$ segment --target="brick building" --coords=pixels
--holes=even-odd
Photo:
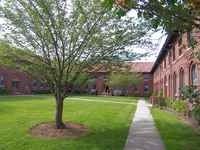
[[[164,95],[164,96],[173,97],[175,98],[180,96],[180,89],[185,85],[194,85],[198,87],[199,87],[200,83],[200,64],[199,60],[195,57],[195,52],[197,52],[199,47],[200,40],[200,36],[199,32],[194,31],[190,33],[185,33],[181,35],[177,33],[169,34],[164,44],[152,69],[153,79],[153,91],[159,93],[157,92],[163,91]],[[192,42],[195,40],[197,42],[197,46],[194,50],[191,48]]]
[[[150,94],[152,90],[157,93],[161,91],[164,93],[164,96],[173,97],[180,97],[180,89],[185,85],[194,85],[200,88],[200,61],[194,56],[195,52],[199,51],[200,45],[200,33],[194,31],[190,33],[185,33],[181,35],[176,33],[169,34],[159,54],[155,63],[147,62],[137,62],[127,63],[130,67],[128,71],[141,73],[143,77],[143,83],[137,86],[133,86],[127,87],[127,95],[131,95],[144,96]],[[35,80],[31,80],[26,74],[18,71],[0,67],[0,88],[5,88],[12,94],[30,94],[34,91],[39,91],[48,90],[47,86]],[[96,83],[93,85],[88,86],[88,92],[93,93],[100,95],[105,94],[106,90],[110,89],[106,83],[106,79],[109,71],[104,68],[106,67],[99,67],[91,73],[91,77],[95,79]],[[191,47],[192,41],[193,38],[197,43],[197,47],[193,50]]]
[[[142,75],[143,79],[142,83],[140,85],[132,86],[127,87],[127,92],[125,95],[145,96],[149,95],[152,91],[153,87],[153,76],[151,73],[151,71],[153,64],[152,62],[130,62],[132,63],[128,63],[129,68],[128,71],[135,73],[139,73]],[[91,91],[95,91],[97,95],[105,95],[107,89],[111,90],[110,96],[111,95],[124,95],[124,93],[122,93],[122,91],[111,89],[110,88],[107,84],[106,86],[106,81],[109,70],[107,70],[105,66],[101,66],[92,71],[92,77],[96,80],[96,84],[91,88],[90,89]]]
[[[5,89],[11,94],[15,95],[26,94],[39,93],[43,93],[43,91],[49,91],[49,89],[47,85],[40,82],[36,80],[32,80],[24,73],[17,70],[5,68],[6,67],[0,67],[0,87],[1,89]],[[153,86],[153,77],[151,73],[151,71],[153,64],[152,62],[136,62],[132,63],[129,63],[128,66],[130,66],[130,72],[134,72],[141,73],[143,78],[143,82],[140,85],[127,87],[127,91],[128,91],[127,95],[134,95],[141,96],[148,95],[151,93]],[[94,71],[93,70],[90,77],[95,79],[95,85],[90,85],[87,90],[84,87],[84,91],[88,91],[90,93],[101,95],[105,92],[107,88],[109,88],[106,84],[106,79],[109,71],[102,67],[100,67]],[[123,95],[122,93],[118,93],[118,95]]]
[[[32,80],[28,75],[20,71],[13,69],[6,68],[4,67],[0,67],[0,89],[6,89],[4,90],[10,94],[14,95],[18,95],[38,93],[48,93],[49,91],[49,89],[47,85],[41,82],[36,80]]]
[[[31,81],[29,77],[24,73],[13,69],[9,69],[4,67],[0,67],[0,88],[5,89],[11,94],[15,95],[22,94],[31,94],[32,92],[31,85]]]

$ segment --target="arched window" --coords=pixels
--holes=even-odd
[[[176,50],[175,45],[173,45],[172,50],[172,55],[173,61],[174,61],[176,57],[175,50]]]
[[[193,85],[197,85],[197,69],[196,64],[193,64],[191,67],[191,84]]]
[[[185,69],[181,68],[179,74],[179,89],[182,89],[184,85],[184,70]]]
[[[164,80],[164,96],[167,96],[167,77],[165,75]]]
[[[169,74],[168,81],[168,96],[171,96],[171,78]]]
[[[173,76],[173,95],[175,98],[177,90],[176,77],[176,73],[174,73]]]

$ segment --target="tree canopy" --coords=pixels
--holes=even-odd
[[[142,75],[138,73],[136,73],[125,71],[127,72],[114,72],[110,73],[110,75],[108,77],[107,84],[111,87],[121,87],[123,88],[129,86],[136,86],[142,82],[143,80]]]
[[[127,54],[125,48],[139,43],[142,44],[143,38],[151,27],[144,21],[137,22],[135,18],[127,17],[120,18],[116,15],[118,8],[113,6],[112,11],[103,5],[102,1],[96,0],[65,0],[10,0],[0,2],[0,9],[1,17],[7,22],[2,26],[5,32],[4,40],[18,48],[7,49],[1,54],[2,59],[7,59],[7,62],[12,62],[30,74],[35,74],[48,84],[55,96],[56,102],[56,124],[57,128],[62,128],[64,124],[62,123],[63,101],[68,94],[66,89],[66,85],[73,82],[80,77],[81,74],[84,73],[87,68],[96,64],[108,62],[112,60],[121,54]]]
[[[113,6],[118,5],[120,9],[118,14],[122,16],[128,11],[131,9],[135,10],[138,16],[144,18],[149,21],[150,24],[155,28],[161,27],[168,32],[175,31],[183,32],[187,31],[191,31],[194,27],[196,28],[200,28],[199,24],[200,18],[199,19],[200,11],[200,4],[199,0],[183,0],[185,1],[179,0],[104,0],[104,3],[106,7],[112,9]]]

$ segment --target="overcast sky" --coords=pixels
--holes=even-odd
[[[153,32],[151,35],[151,40],[154,45],[157,45],[152,49],[148,49],[140,47],[136,48],[132,48],[134,52],[145,53],[145,52],[149,52],[150,54],[151,55],[146,57],[139,59],[141,60],[135,60],[138,61],[147,61],[147,62],[151,61],[155,61],[165,41],[167,36],[166,37],[166,33],[160,30],[161,31]],[[127,14],[127,16],[133,16],[137,18],[137,14],[133,9],[131,12],[130,10]]]

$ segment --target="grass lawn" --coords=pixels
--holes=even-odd
[[[166,148],[166,150],[200,150],[200,134],[198,134],[189,126],[183,123],[182,121],[178,120],[174,114],[169,112],[165,112],[155,108],[156,109],[152,109],[152,114],[156,123],[156,125],[160,132],[162,138],[165,144]]]
[[[64,107],[64,120],[84,124],[90,128],[90,133],[86,136],[76,139],[71,140],[67,139],[59,139],[55,140],[51,139],[40,139],[31,137],[28,132],[31,127],[36,124],[43,122],[54,121],[55,105],[54,100],[52,96],[42,96],[38,95],[36,96],[0,96],[0,150],[122,150],[126,141],[128,133],[129,126],[131,122],[136,106],[132,104],[137,102],[136,98],[130,97],[112,97],[78,96],[69,97],[65,102]],[[123,102],[130,102],[130,104],[122,103],[124,104],[116,103],[112,103],[112,101]],[[96,100],[94,101],[83,101],[78,99]],[[111,101],[110,103],[100,102],[94,102],[97,101],[103,101]]]

